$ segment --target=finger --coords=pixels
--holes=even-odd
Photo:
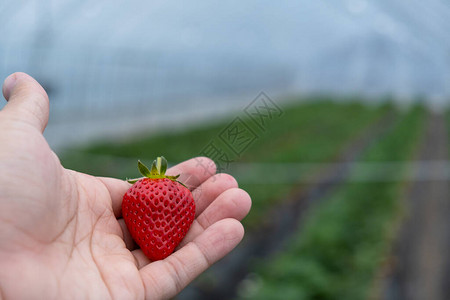
[[[227,174],[221,173],[222,174],[217,174],[209,178],[200,186],[192,192],[196,205],[196,216],[200,215],[204,211],[206,207],[210,205],[213,200],[217,198],[220,194],[229,189],[238,187],[238,183],[232,176]]]
[[[192,191],[194,190],[206,180],[215,174],[216,170],[215,163],[210,159],[206,157],[196,157],[181,163],[169,169],[167,172],[168,175],[176,175],[180,174],[178,180],[184,184]]]
[[[141,269],[140,271],[146,294],[146,298],[151,299],[165,299],[173,297],[195,278],[204,271],[232,250],[242,239],[244,234],[244,230],[242,224],[234,219],[224,219],[211,226],[202,234],[193,241],[163,260],[151,263]]]
[[[135,259],[138,270],[147,265],[152,261],[147,257],[145,255],[141,249],[135,249],[137,250],[133,250],[132,253]]]
[[[47,94],[37,81],[27,74],[18,72],[7,77],[3,85],[3,95],[8,102],[3,109],[2,112],[14,119],[31,125],[43,133],[48,121],[49,111],[49,102]]]
[[[167,170],[167,175],[176,175],[181,174],[179,180],[189,187],[192,191],[210,177],[215,174],[216,167],[213,161],[205,157],[197,157],[183,162]],[[110,194],[112,206],[114,213],[118,219],[121,215],[121,208],[123,196],[131,186],[130,184],[125,181],[117,179],[104,177],[97,177],[105,186],[108,190]]]
[[[109,192],[111,199],[112,208],[117,219],[121,216],[121,210],[122,200],[124,195],[131,186],[131,184],[126,181],[114,178],[102,177],[97,177],[105,186]]]
[[[134,240],[133,239],[125,223],[124,219],[119,219],[118,222],[122,231],[122,237],[125,243],[127,249],[131,251],[137,248],[138,247]]]
[[[232,218],[240,221],[247,215],[251,207],[251,199],[247,192],[238,188],[233,188],[227,190],[221,194],[206,208],[204,212],[200,214],[192,224],[188,232],[178,247],[179,249],[194,239],[215,223],[223,219]]]
[[[198,216],[196,220],[203,228],[207,228],[218,221],[225,218],[233,218],[239,220],[243,219],[248,213],[251,207],[251,199],[248,193],[241,189],[237,188],[233,188],[227,190],[218,196],[216,200],[209,206],[206,209],[203,213]]]

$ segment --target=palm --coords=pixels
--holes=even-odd
[[[47,96],[32,79],[23,74],[17,74],[24,87],[5,92],[10,101],[0,113],[0,189],[0,265],[0,293],[15,298],[29,298],[37,295],[58,298],[62,296],[76,298],[166,298],[174,295],[201,272],[232,249],[242,237],[242,229],[237,221],[247,214],[250,204],[248,196],[236,187],[236,182],[229,176],[209,176],[215,171],[205,158],[200,165],[193,159],[175,167],[172,172],[191,174],[191,185],[202,187],[193,191],[197,206],[197,218],[184,240],[180,249],[163,261],[151,262],[145,257],[140,249],[136,249],[121,218],[120,206],[122,197],[129,185],[124,181],[108,178],[100,178],[64,169],[41,134],[46,124],[48,109],[41,101]],[[37,105],[32,112],[23,106],[32,92]],[[208,172],[203,168],[209,166]]]

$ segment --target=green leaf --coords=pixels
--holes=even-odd
[[[140,172],[144,177],[152,179],[159,179],[166,178],[170,179],[174,181],[179,177],[179,175],[173,176],[169,176],[165,175],[165,173],[167,169],[168,163],[167,165],[167,160],[162,156],[161,156],[154,160],[150,169],[146,166],[139,160],[138,161],[138,168]],[[137,181],[142,178],[138,178],[136,179],[127,179],[127,181],[131,183],[135,183]]]
[[[152,164],[151,171],[150,170],[151,177],[153,177],[154,178],[159,176],[159,172],[157,166],[157,160],[154,160]]]
[[[127,177],[126,181],[129,183],[133,184],[140,180],[141,179],[143,178],[139,178],[129,179]]]
[[[139,159],[138,161],[138,167],[139,171],[142,175],[146,177],[150,177],[151,176],[151,172],[149,171],[148,167],[146,167]]]
[[[189,189],[186,185],[179,181],[175,181],[177,182],[186,188]]]
[[[161,176],[164,176],[166,172],[167,168],[167,161],[162,155],[161,157],[157,157],[157,167]]]

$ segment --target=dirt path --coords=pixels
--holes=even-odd
[[[218,300],[235,298],[239,284],[249,275],[250,266],[255,259],[268,258],[282,250],[289,237],[296,232],[304,214],[310,204],[331,193],[349,176],[352,162],[358,159],[362,152],[380,139],[394,125],[394,115],[388,114],[364,131],[342,151],[335,161],[342,164],[332,164],[328,167],[313,173],[313,178],[307,182],[314,182],[294,197],[274,207],[268,218],[271,222],[253,232],[247,233],[243,242],[229,255],[218,263],[203,276],[203,281],[197,281],[186,288],[177,298],[181,300],[196,299],[213,299]]]
[[[443,178],[439,178],[440,171],[437,166],[431,169],[424,169],[418,168],[418,177],[423,179],[412,184],[406,194],[407,216],[402,226],[399,237],[396,243],[393,258],[394,266],[385,282],[383,298],[389,300],[405,299],[410,300],[434,300],[449,299],[449,289],[450,281],[449,277],[450,247],[450,202],[448,182]],[[430,114],[426,134],[420,149],[417,159],[422,160],[448,160],[448,154],[447,131],[444,117],[437,114]],[[420,174],[427,174],[421,177]]]

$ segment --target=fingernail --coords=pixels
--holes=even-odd
[[[5,98],[7,101],[9,98],[10,94],[16,83],[16,76],[15,74],[11,74],[4,80],[2,91]]]

